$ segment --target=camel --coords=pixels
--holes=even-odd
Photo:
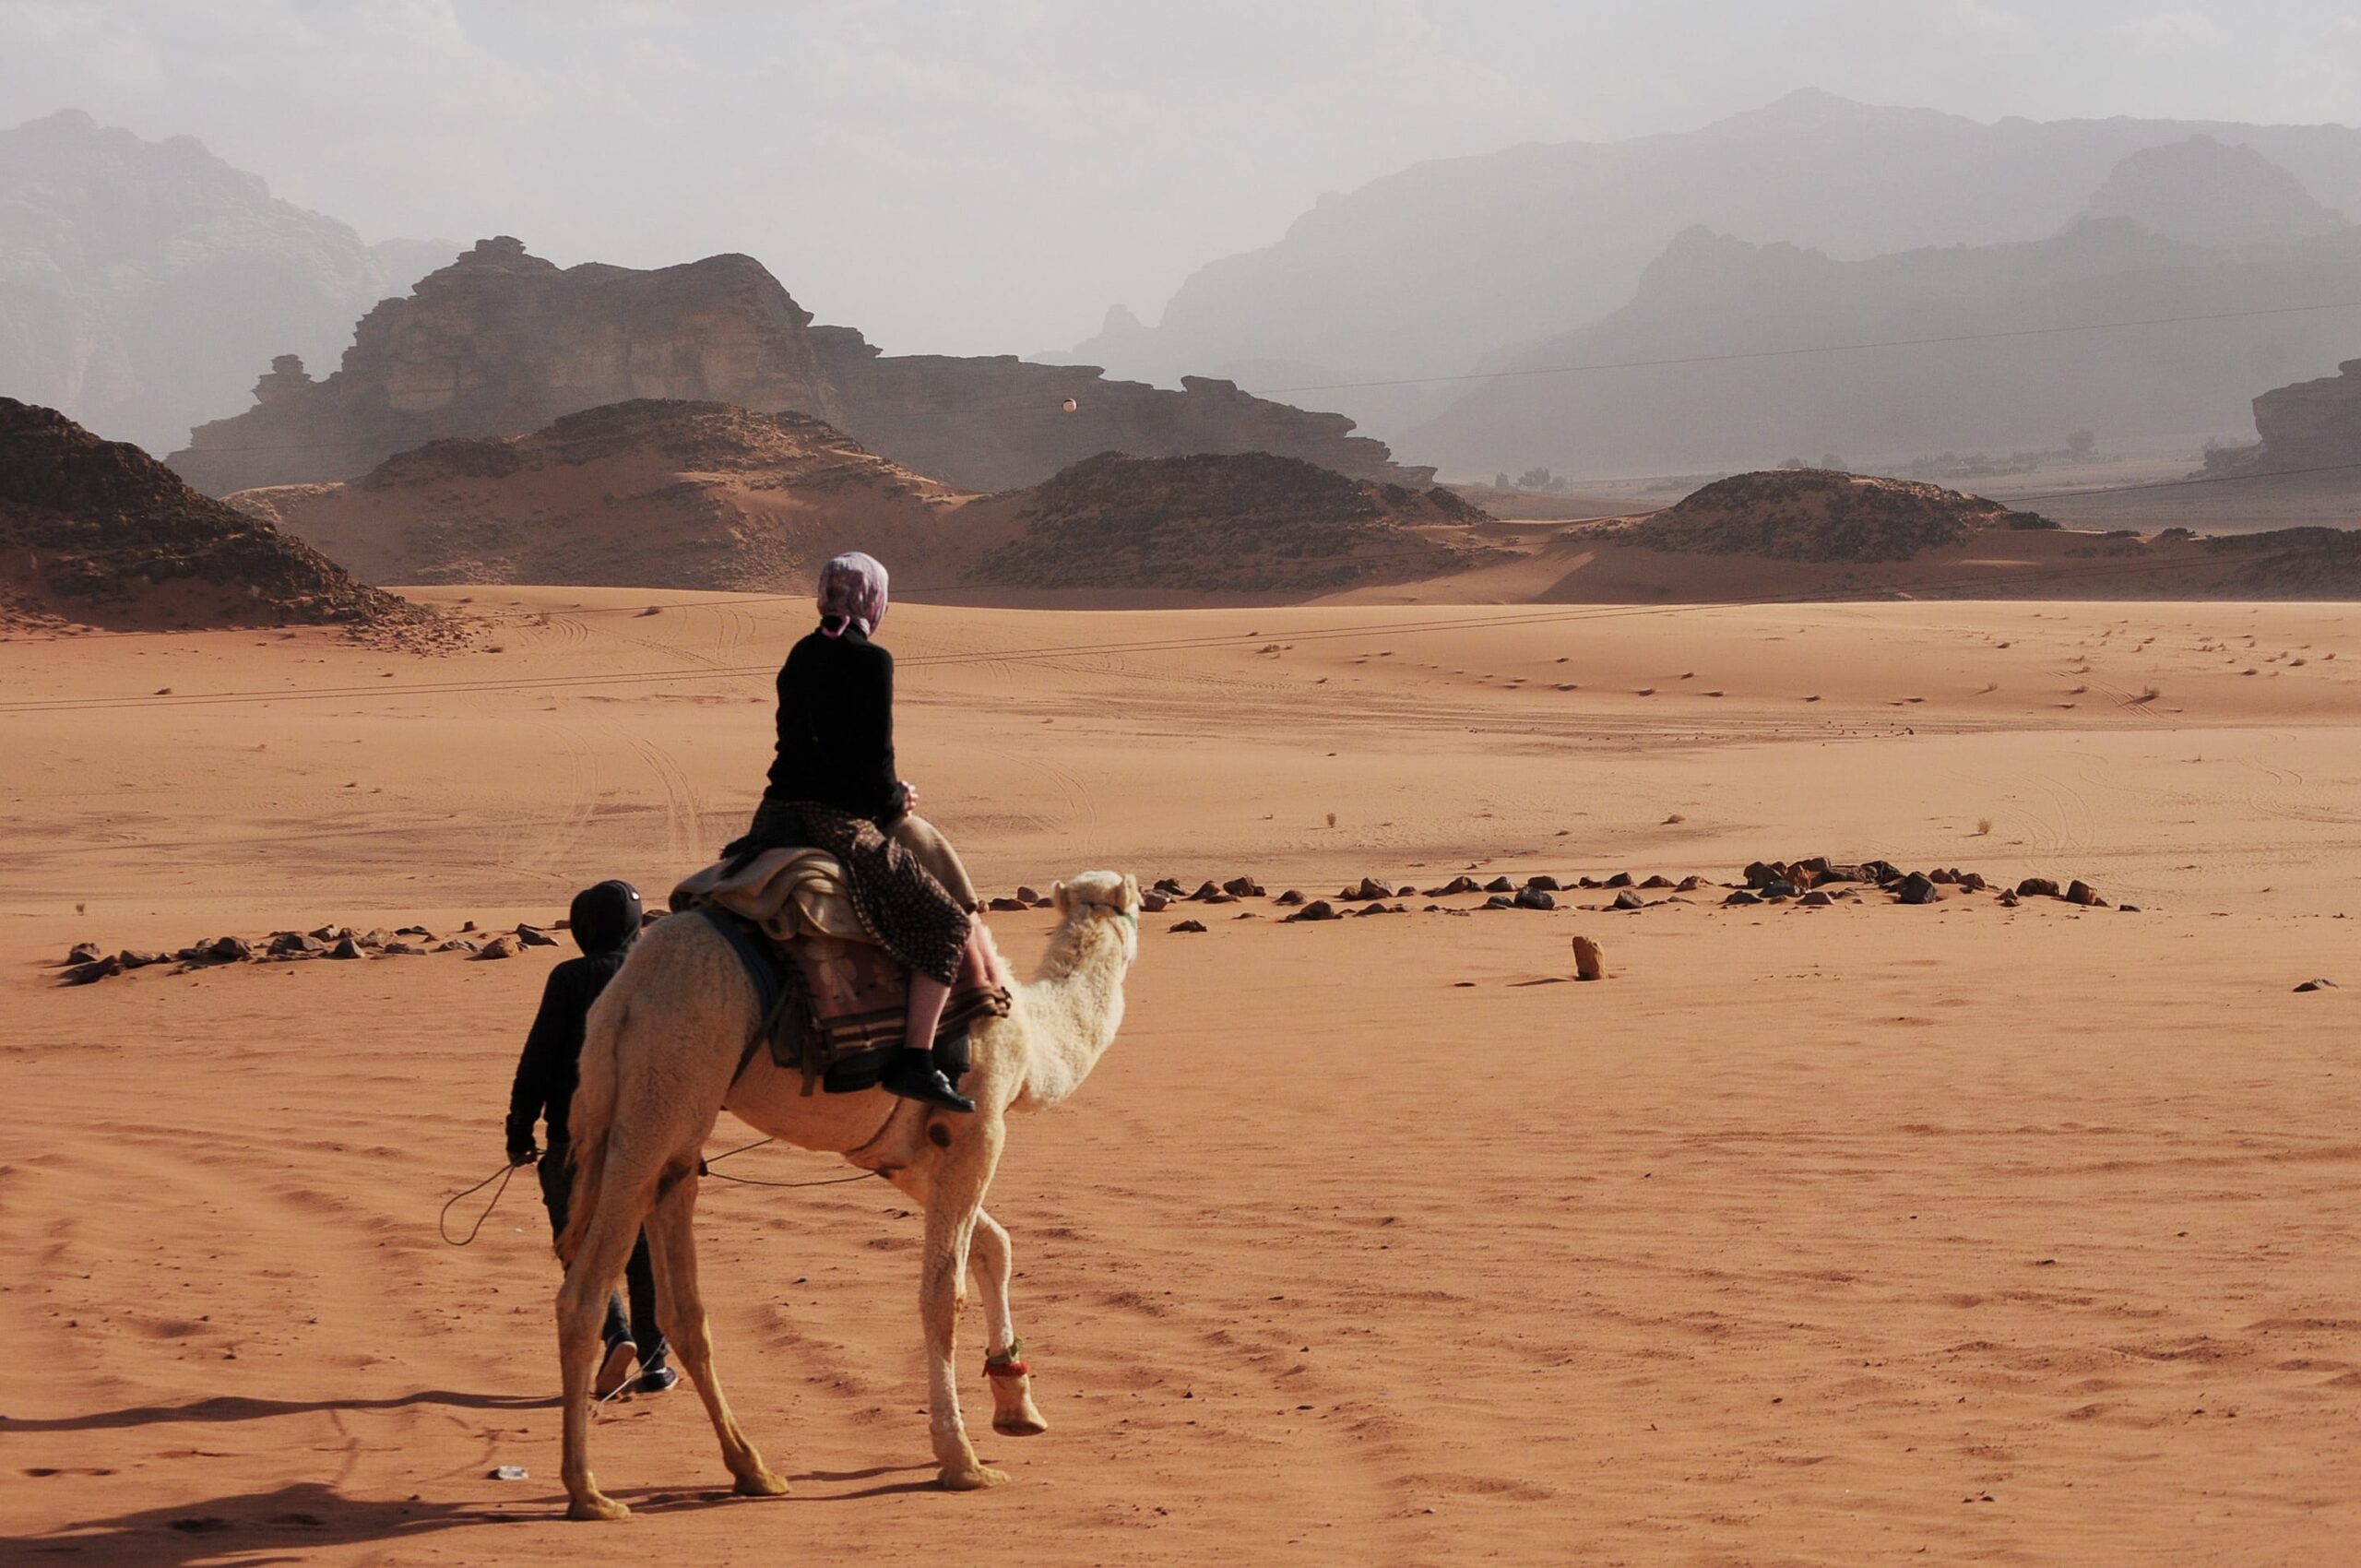
[[[556,1306],[564,1384],[563,1476],[573,1520],[625,1518],[629,1509],[599,1492],[587,1461],[601,1307],[644,1225],[658,1288],[659,1321],[710,1418],[738,1494],[774,1497],[789,1490],[742,1432],[715,1374],[712,1343],[697,1283],[692,1227],[701,1150],[723,1109],[778,1141],[838,1155],[886,1177],[924,1209],[920,1304],[928,1359],[930,1431],[941,1485],[955,1491],[998,1486],[1010,1478],[980,1463],[965,1430],[953,1366],[955,1326],[971,1265],[983,1299],[994,1431],[1014,1437],[1046,1431],[1020,1352],[1008,1294],[1012,1267],[1009,1234],[981,1208],[1004,1142],[1006,1113],[1052,1107],[1074,1091],[1112,1042],[1124,1009],[1123,980],[1137,954],[1140,892],[1134,877],[1094,871],[1056,885],[1051,901],[1063,917],[1033,981],[1012,988],[1012,1011],[972,1030],[973,1065],[960,1087],[978,1103],[974,1114],[946,1113],[877,1091],[804,1097],[800,1079],[758,1050],[741,1074],[742,1052],[759,1022],[754,987],[725,938],[702,918],[670,917],[647,931],[591,1012],[571,1115],[575,1167],[568,1227],[558,1246],[567,1266]]]

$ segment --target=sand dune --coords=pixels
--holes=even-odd
[[[724,1501],[703,1416],[686,1393],[606,1409],[599,1477],[642,1515],[625,1527],[559,1523],[547,1231],[519,1186],[466,1251],[435,1240],[437,1206],[494,1167],[513,1052],[552,954],[265,965],[54,986],[66,945],[173,946],[224,931],[552,919],[574,886],[614,873],[659,890],[736,831],[761,779],[771,671],[804,622],[801,600],[647,590],[420,589],[491,622],[471,653],[392,656],[308,630],[8,641],[0,810],[11,847],[0,1081],[17,1132],[0,1163],[0,1243],[21,1266],[0,1308],[19,1371],[0,1410],[0,1531],[42,1561],[143,1563],[892,1560],[939,1551],[1041,1562],[2324,1562],[2361,1523],[2345,1474],[2361,1375],[2351,893],[2361,864],[2361,636],[2333,605],[1906,602],[1766,607],[1327,605],[1173,612],[896,607],[904,767],[994,891],[1095,866],[1329,893],[1363,874],[1428,885],[1461,872],[1729,875],[1756,856],[1822,853],[2089,880],[2139,913],[1964,897],[1936,905],[1428,914],[1285,926],[1265,900],[1150,915],[1122,1040],[1070,1109],[1015,1127],[992,1204],[1017,1241],[1017,1306],[1051,1433],[984,1444],[1018,1484],[976,1497],[931,1491],[914,1306],[917,1221],[882,1183],[781,1194],[712,1184],[701,1208],[706,1275],[734,1402],[797,1496]],[[774,1180],[831,1174],[819,1158],[763,1149],[734,1168]],[[1605,944],[1611,981],[1564,985],[1576,931]],[[1039,949],[1046,915],[994,917],[1020,964]]]

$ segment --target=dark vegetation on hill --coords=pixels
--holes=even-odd
[[[1138,458],[1109,452],[1080,462],[1012,498],[1024,531],[979,563],[979,578],[1050,588],[1132,588],[1216,591],[1301,592],[1438,576],[1485,559],[1491,552],[1422,535],[1418,527],[1487,522],[1487,515],[1442,486],[1423,489],[1355,479],[1297,458],[1257,453]]]
[[[2055,529],[2057,524],[2035,513],[2011,511],[1995,502],[1921,482],[1856,475],[1824,469],[1780,469],[1740,474],[1708,484],[1673,505],[1617,531],[1617,540],[1662,551],[1715,554],[1752,554],[1803,563],[1905,561],[1924,550],[1963,542],[1975,530],[2001,527],[2022,529]]]
[[[425,632],[436,618],[393,595],[362,585],[309,545],[192,488],[136,446],[101,439],[55,410],[0,397],[0,604],[18,615],[118,628],[342,624],[360,628]]]

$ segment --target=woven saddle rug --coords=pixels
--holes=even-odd
[[[770,939],[771,955],[784,972],[753,973],[758,993],[768,1003],[783,980],[789,994],[769,1039],[775,1062],[805,1074],[807,1093],[816,1077],[834,1090],[867,1087],[856,1064],[904,1046],[908,970],[865,930],[844,886],[841,867],[834,856],[815,849],[768,849],[742,861],[716,863],[686,878],[672,890],[669,904],[675,912],[705,909],[745,921]],[[949,1040],[981,1019],[1007,1016],[1011,998],[997,978],[1004,972],[984,922],[975,919],[937,1038]],[[754,972],[751,943],[732,943]]]

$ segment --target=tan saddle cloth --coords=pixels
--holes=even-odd
[[[822,1086],[833,1092],[850,1092],[872,1086],[886,1055],[905,1045],[908,970],[866,932],[845,888],[840,863],[824,849],[798,848],[765,849],[740,863],[722,861],[691,875],[673,888],[669,904],[675,912],[705,909],[745,921],[769,938],[785,993],[770,1010],[777,1019],[768,1035],[773,1057],[780,1066],[802,1073],[806,1095]],[[998,978],[1003,971],[984,922],[975,919],[937,1038],[948,1040],[984,1018],[1007,1016],[1011,998]],[[755,976],[758,993],[770,998],[777,989]]]

